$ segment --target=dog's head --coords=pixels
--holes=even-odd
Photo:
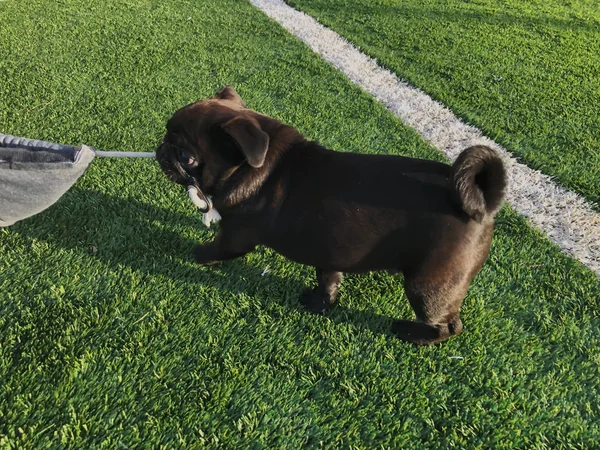
[[[216,187],[243,166],[249,171],[261,169],[265,163],[270,141],[269,134],[263,130],[260,121],[273,120],[245,108],[245,104],[233,88],[226,86],[212,98],[190,104],[176,111],[167,124],[167,130],[163,143],[156,149],[156,157],[162,169],[171,180],[183,185],[189,184],[190,176],[194,178],[200,189],[209,195],[214,195]]]

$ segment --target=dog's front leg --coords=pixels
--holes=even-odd
[[[243,256],[248,253],[254,250],[256,245],[241,236],[237,236],[226,233],[222,233],[217,236],[215,240],[209,244],[199,245],[194,248],[194,254],[196,262],[205,265],[209,265]]]
[[[342,272],[332,271],[327,271],[320,269],[316,269],[318,285],[314,290],[306,293],[302,296],[301,301],[306,308],[312,312],[322,314],[326,313],[332,306],[336,300],[339,288],[343,278]]]

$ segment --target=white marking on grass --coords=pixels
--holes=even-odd
[[[498,151],[506,164],[509,186],[506,198],[516,211],[528,218],[531,223],[542,231],[567,254],[579,260],[600,276],[600,215],[592,209],[589,203],[580,196],[554,183],[550,177],[517,162],[509,152],[482,134],[480,130],[464,123],[442,104],[431,99],[428,95],[400,80],[391,72],[378,66],[376,61],[362,53],[350,43],[309,16],[290,7],[281,0],[249,0],[257,7],[287,30],[307,44],[311,49],[346,75],[355,83],[382,103],[400,119],[420,133],[424,139],[443,152],[453,161],[464,148],[477,144],[486,145]]]

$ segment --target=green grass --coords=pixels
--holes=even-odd
[[[559,0],[474,0],[288,0],[291,5],[301,9],[354,43],[384,66],[446,105],[467,122],[479,128],[530,166],[557,178],[559,183],[600,204],[600,67],[600,8],[597,0],[578,0],[566,2]]]
[[[399,280],[382,273],[346,278],[338,308],[325,318],[302,312],[297,301],[304,286],[314,284],[312,272],[263,248],[241,260],[206,269],[191,262],[191,246],[212,237],[181,190],[167,181],[153,160],[96,160],[72,190],[48,211],[0,232],[0,447],[5,448],[320,448],[518,448],[591,448],[600,438],[600,282],[591,272],[563,255],[507,207],[500,215],[490,258],[473,284],[463,308],[464,334],[442,345],[421,349],[400,342],[388,332],[392,318],[412,317]],[[0,15],[12,18],[0,24],[0,131],[68,143],[88,143],[102,149],[153,150],[173,109],[195,99],[208,96],[225,83],[234,84],[252,107],[296,126],[334,149],[443,158],[411,131],[397,122],[392,115],[244,1],[105,1],[101,5],[80,0],[0,2]]]

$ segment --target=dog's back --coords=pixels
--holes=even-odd
[[[356,272],[384,269],[404,272],[420,265],[434,253],[445,259],[459,247],[464,247],[464,236],[469,235],[479,241],[484,234],[489,241],[492,223],[474,221],[462,208],[452,182],[452,167],[443,163],[397,156],[363,155],[329,151],[311,142],[290,150],[280,163],[284,168],[278,171],[286,176],[286,198],[274,224],[264,235],[268,245],[290,258],[303,263],[334,270]]]

